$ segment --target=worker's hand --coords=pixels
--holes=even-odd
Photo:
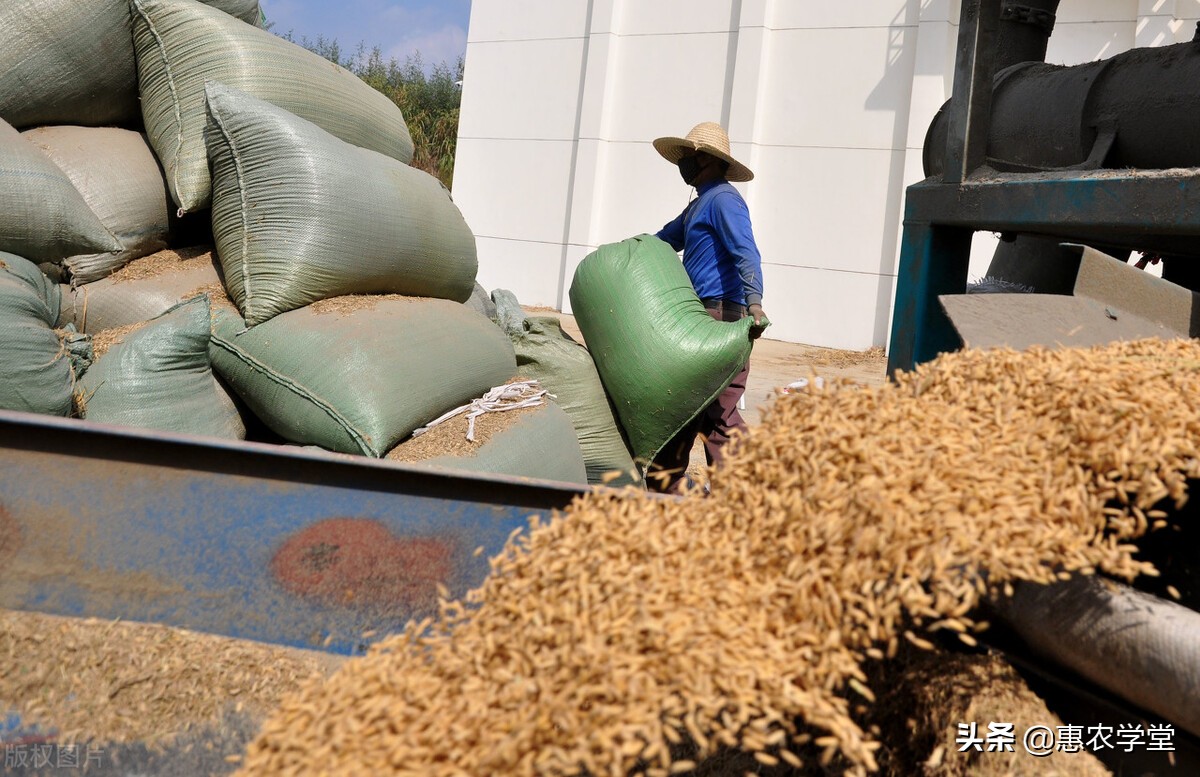
[[[757,304],[753,304],[748,307],[748,314],[752,317],[754,322],[749,331],[750,340],[758,339],[763,333],[769,323],[761,305]]]

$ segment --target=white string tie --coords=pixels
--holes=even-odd
[[[541,388],[537,380],[526,380],[494,387],[481,397],[448,412],[413,432],[412,437],[417,437],[431,430],[437,426],[465,412],[467,416],[468,427],[466,439],[471,442],[475,441],[474,429],[475,419],[488,412],[501,412],[535,407],[544,404],[546,396],[555,397]]]

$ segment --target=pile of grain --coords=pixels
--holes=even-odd
[[[539,412],[536,407],[523,409],[484,413],[476,418],[474,424],[474,440],[467,440],[469,421],[465,412],[434,427],[425,433],[393,448],[385,457],[390,460],[406,462],[418,462],[445,455],[467,457],[475,455],[492,437],[505,431],[517,424],[529,414]]]
[[[333,663],[323,657],[293,650],[155,625],[59,617],[36,613],[0,610],[0,699],[0,710],[19,709],[26,723],[59,732],[58,740],[68,742],[165,744],[184,731],[218,722],[225,712],[261,715],[278,704],[283,695],[296,692],[303,682],[326,674]]]
[[[150,279],[169,273],[200,266],[206,263],[211,264],[215,258],[212,246],[199,246],[176,249],[166,249],[140,258],[128,263],[108,277],[115,283]]]
[[[846,759],[856,774],[874,769],[877,743],[852,720],[852,706],[874,698],[861,665],[896,653],[902,640],[927,645],[914,629],[951,629],[970,645],[978,625],[968,618],[988,584],[1001,589],[1013,577],[1047,582],[1072,570],[1130,577],[1147,570],[1127,541],[1162,519],[1153,506],[1164,498],[1185,499],[1186,478],[1200,472],[1200,343],[1145,341],[1090,350],[964,352],[947,355],[886,387],[817,391],[784,396],[712,480],[712,496],[669,500],[634,494],[593,494],[508,544],[485,583],[464,602],[444,602],[437,620],[411,625],[321,685],[286,700],[248,750],[244,774],[478,774],[680,774],[724,747],[745,751],[766,765]]]

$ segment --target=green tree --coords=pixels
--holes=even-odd
[[[413,166],[434,175],[448,188],[452,183],[460,107],[464,62],[461,56],[453,67],[444,62],[433,65],[426,74],[425,63],[419,51],[407,57],[402,64],[395,58],[384,60],[381,48],[377,46],[369,50],[361,43],[351,56],[344,56],[337,41],[318,36],[315,41],[303,36],[297,41],[290,32],[280,37],[299,45],[352,72],[366,83],[392,100],[402,111],[414,143]]]

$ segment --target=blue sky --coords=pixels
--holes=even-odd
[[[319,35],[328,40],[336,40],[345,55],[352,54],[361,41],[368,50],[379,45],[386,59],[394,58],[401,62],[418,50],[427,66],[445,61],[452,69],[458,58],[465,53],[467,30],[470,12],[470,0],[259,0],[273,33],[283,35],[290,31],[296,40],[306,37],[314,41]]]

